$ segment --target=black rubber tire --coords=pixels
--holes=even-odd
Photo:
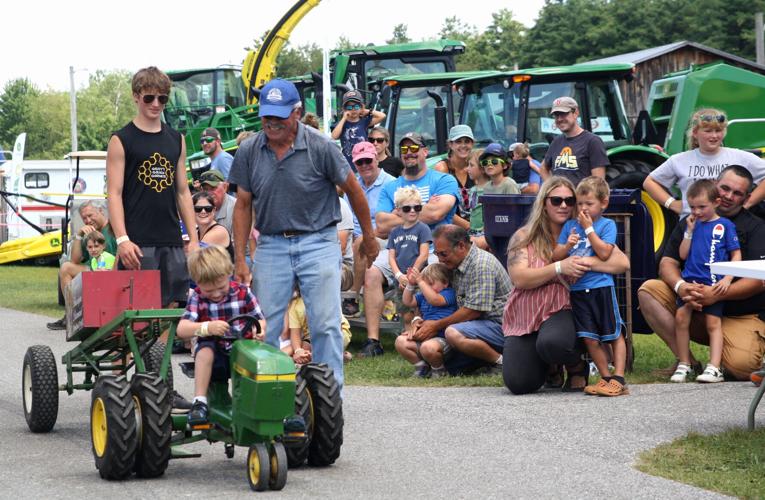
[[[265,443],[257,443],[249,447],[247,459],[247,475],[249,484],[252,490],[257,491],[264,491],[269,487],[270,475],[270,459],[267,447]]]
[[[286,452],[288,464],[290,468],[295,468],[304,465],[308,457],[310,441],[313,427],[311,401],[306,380],[302,377],[302,366],[296,377],[295,410],[296,415],[303,417],[306,425],[306,440],[298,443],[290,443],[286,445]]]
[[[134,468],[138,441],[134,402],[131,392],[131,387],[124,375],[101,374],[97,379],[92,394],[91,413],[91,442],[97,470],[102,478],[112,480],[121,480],[130,476]],[[97,451],[96,438],[96,432],[100,429],[104,440],[101,452]],[[105,429],[97,428],[94,417],[97,412],[104,412],[99,418],[105,422]]]
[[[59,395],[56,362],[52,351],[48,346],[40,345],[35,345],[28,348],[24,358],[22,374],[22,398],[25,418],[30,430],[36,433],[45,433],[51,431],[57,419]]]
[[[288,464],[286,452],[283,443],[279,442],[273,442],[269,450],[270,468],[270,475],[268,485],[271,490],[282,490],[286,484],[288,473]]]
[[[308,459],[308,464],[314,466],[327,466],[333,464],[340,455],[340,451],[343,441],[343,425],[342,400],[340,396],[340,389],[334,377],[332,370],[325,364],[311,364],[303,365],[301,371],[307,385],[313,410],[312,432],[310,436]]]
[[[166,347],[164,343],[159,340],[157,340],[143,357],[146,372],[152,372],[158,374],[160,369]],[[171,394],[174,387],[174,380],[172,366],[172,360],[168,367],[166,384]]]
[[[166,470],[170,456],[170,442],[172,434],[172,421],[171,417],[172,403],[172,395],[165,382],[156,373],[134,374],[131,383],[131,389],[136,409],[136,421],[138,425],[137,439],[138,443],[134,469],[138,477],[151,478],[161,476]]]

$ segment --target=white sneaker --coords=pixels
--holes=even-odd
[[[696,382],[707,383],[714,383],[723,382],[724,378],[722,373],[720,369],[711,364],[707,364],[705,369],[703,373],[696,378]]]
[[[670,381],[676,383],[685,383],[689,374],[693,373],[693,369],[689,364],[683,363],[678,363],[677,367],[673,375],[671,376]]]

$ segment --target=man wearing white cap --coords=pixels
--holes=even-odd
[[[579,113],[578,103],[572,98],[565,96],[554,99],[551,114],[554,118],[556,127],[561,133],[552,142],[542,163],[541,173],[544,181],[552,175],[566,177],[576,185],[584,178],[592,175],[601,177],[605,177],[605,170],[609,162],[603,142],[598,136],[582,128],[578,123]]]

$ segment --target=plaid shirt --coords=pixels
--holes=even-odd
[[[482,312],[481,319],[494,321],[501,324],[504,307],[511,289],[509,276],[499,261],[491,254],[479,248],[473,243],[467,255],[454,271],[453,278],[453,286],[456,290],[458,306]]]
[[[192,292],[187,303],[186,309],[181,319],[185,319],[194,322],[201,322],[218,320],[227,321],[231,318],[243,314],[250,314],[262,319],[263,315],[255,297],[249,288],[235,281],[231,281],[228,294],[221,302],[213,302],[206,298],[202,297],[198,286]],[[245,320],[238,320],[232,327],[239,329],[245,328]],[[243,337],[252,339],[252,332],[248,331]],[[225,342],[226,348],[230,349],[230,342]]]

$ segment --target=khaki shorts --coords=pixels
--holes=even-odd
[[[354,274],[353,269],[353,264],[349,263],[343,262],[341,266],[341,291],[347,291],[352,287],[353,283]]]
[[[740,380],[748,380],[751,372],[760,369],[765,351],[765,323],[755,314],[741,316],[729,317],[722,317],[723,344],[722,363],[727,373]],[[676,302],[676,295],[666,283],[661,280],[653,279],[645,282],[638,290],[648,294],[674,315],[677,309]],[[693,314],[690,329],[690,337],[694,342],[704,345],[709,345],[709,339],[703,316],[699,314]]]

